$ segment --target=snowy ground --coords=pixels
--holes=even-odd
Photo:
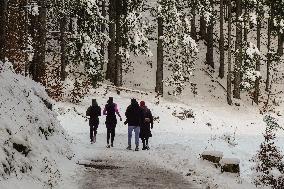
[[[153,94],[145,95],[137,93],[123,93],[119,96],[112,92],[106,92],[102,87],[84,99],[80,105],[76,105],[65,103],[61,103],[57,105],[57,109],[60,114],[59,118],[63,126],[67,131],[75,140],[73,147],[76,154],[74,160],[76,162],[89,162],[98,163],[97,160],[102,160],[102,163],[110,162],[110,165],[126,167],[131,161],[133,169],[137,166],[156,167],[162,170],[167,170],[174,174],[183,182],[183,179],[193,185],[193,188],[221,188],[225,189],[244,188],[256,188],[251,184],[252,176],[251,168],[253,164],[250,160],[259,148],[260,143],[263,141],[262,134],[266,125],[262,122],[263,116],[259,114],[257,109],[242,105],[239,107],[233,107],[225,106],[220,103],[213,102],[196,99],[189,100],[185,103],[181,103],[174,100],[156,99]],[[104,124],[104,118],[101,119],[101,123],[98,132],[99,134],[98,143],[91,145],[89,142],[89,129],[88,124],[85,119],[80,114],[84,115],[87,108],[90,104],[92,98],[96,98],[101,106],[107,101],[108,96],[113,96],[123,115],[132,97],[145,100],[155,117],[159,117],[154,125],[153,136],[150,141],[151,151],[130,152],[125,150],[127,143],[127,127],[121,122],[118,123],[115,143],[115,147],[110,149],[105,149],[106,141],[106,130]],[[222,174],[220,168],[216,168],[211,164],[200,159],[200,154],[205,150],[215,150],[222,151],[225,157],[239,158],[241,161],[241,175]],[[97,174],[106,173],[105,170],[98,171],[91,168],[86,169],[82,166],[78,166],[72,167],[75,169],[76,179],[72,181],[75,189],[76,183],[80,185],[90,182],[93,178],[86,172]],[[182,112],[185,110],[191,110],[195,118],[188,118],[181,120],[172,114]],[[109,181],[109,187],[116,186],[121,186],[117,183],[123,184],[126,178],[116,177]],[[278,144],[283,152],[284,150],[284,142],[283,133],[279,133]],[[98,177],[94,182],[105,181],[106,178]]]

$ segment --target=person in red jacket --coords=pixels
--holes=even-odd
[[[143,146],[142,150],[149,150],[149,141],[148,141],[151,136],[152,138],[151,129],[153,129],[153,117],[151,112],[147,107],[144,101],[141,101],[140,104],[141,110],[142,108],[143,116],[143,122],[140,128],[140,137],[142,141],[143,145]]]

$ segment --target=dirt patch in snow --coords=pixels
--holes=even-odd
[[[116,161],[110,160],[100,161],[92,160],[88,166],[88,163],[84,164],[86,168],[84,174],[81,188],[84,189],[107,188],[112,189],[122,188],[125,189],[132,189],[137,188],[141,189],[158,188],[167,188],[192,189],[196,188],[190,183],[185,180],[183,176],[177,173],[171,171],[141,163],[140,166],[136,163],[128,161]]]

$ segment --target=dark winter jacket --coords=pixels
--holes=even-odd
[[[153,127],[153,117],[151,111],[145,106],[143,107],[141,107],[143,114],[143,123],[140,130],[140,138],[147,138],[152,137],[151,130],[150,128]]]
[[[129,106],[128,107],[125,113],[125,115],[127,119],[128,126],[142,126],[143,120],[142,122],[143,118],[143,114],[142,110],[139,106],[139,105],[136,101],[132,101],[131,105]]]
[[[89,123],[90,127],[92,124],[92,126],[98,124],[99,124],[99,116],[101,116],[101,110],[100,106],[96,105],[93,105],[91,106],[87,109],[86,114],[88,116],[90,116]]]
[[[115,126],[117,123],[116,112],[118,112],[117,107],[118,106],[114,103],[110,102],[107,104],[106,104],[104,109],[103,114],[106,115],[106,122],[105,122],[107,127],[110,126]]]

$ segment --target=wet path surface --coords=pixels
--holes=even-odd
[[[89,189],[108,188],[119,189],[117,188],[126,189],[133,189],[137,188],[142,189],[156,189],[160,188],[167,189],[192,189],[197,188],[192,185],[185,180],[182,175],[153,166],[145,164],[138,165],[134,162],[123,161],[115,162],[111,160],[93,160],[86,163],[81,163],[82,166],[85,166],[85,172],[83,176],[84,180],[81,187],[83,189]]]

